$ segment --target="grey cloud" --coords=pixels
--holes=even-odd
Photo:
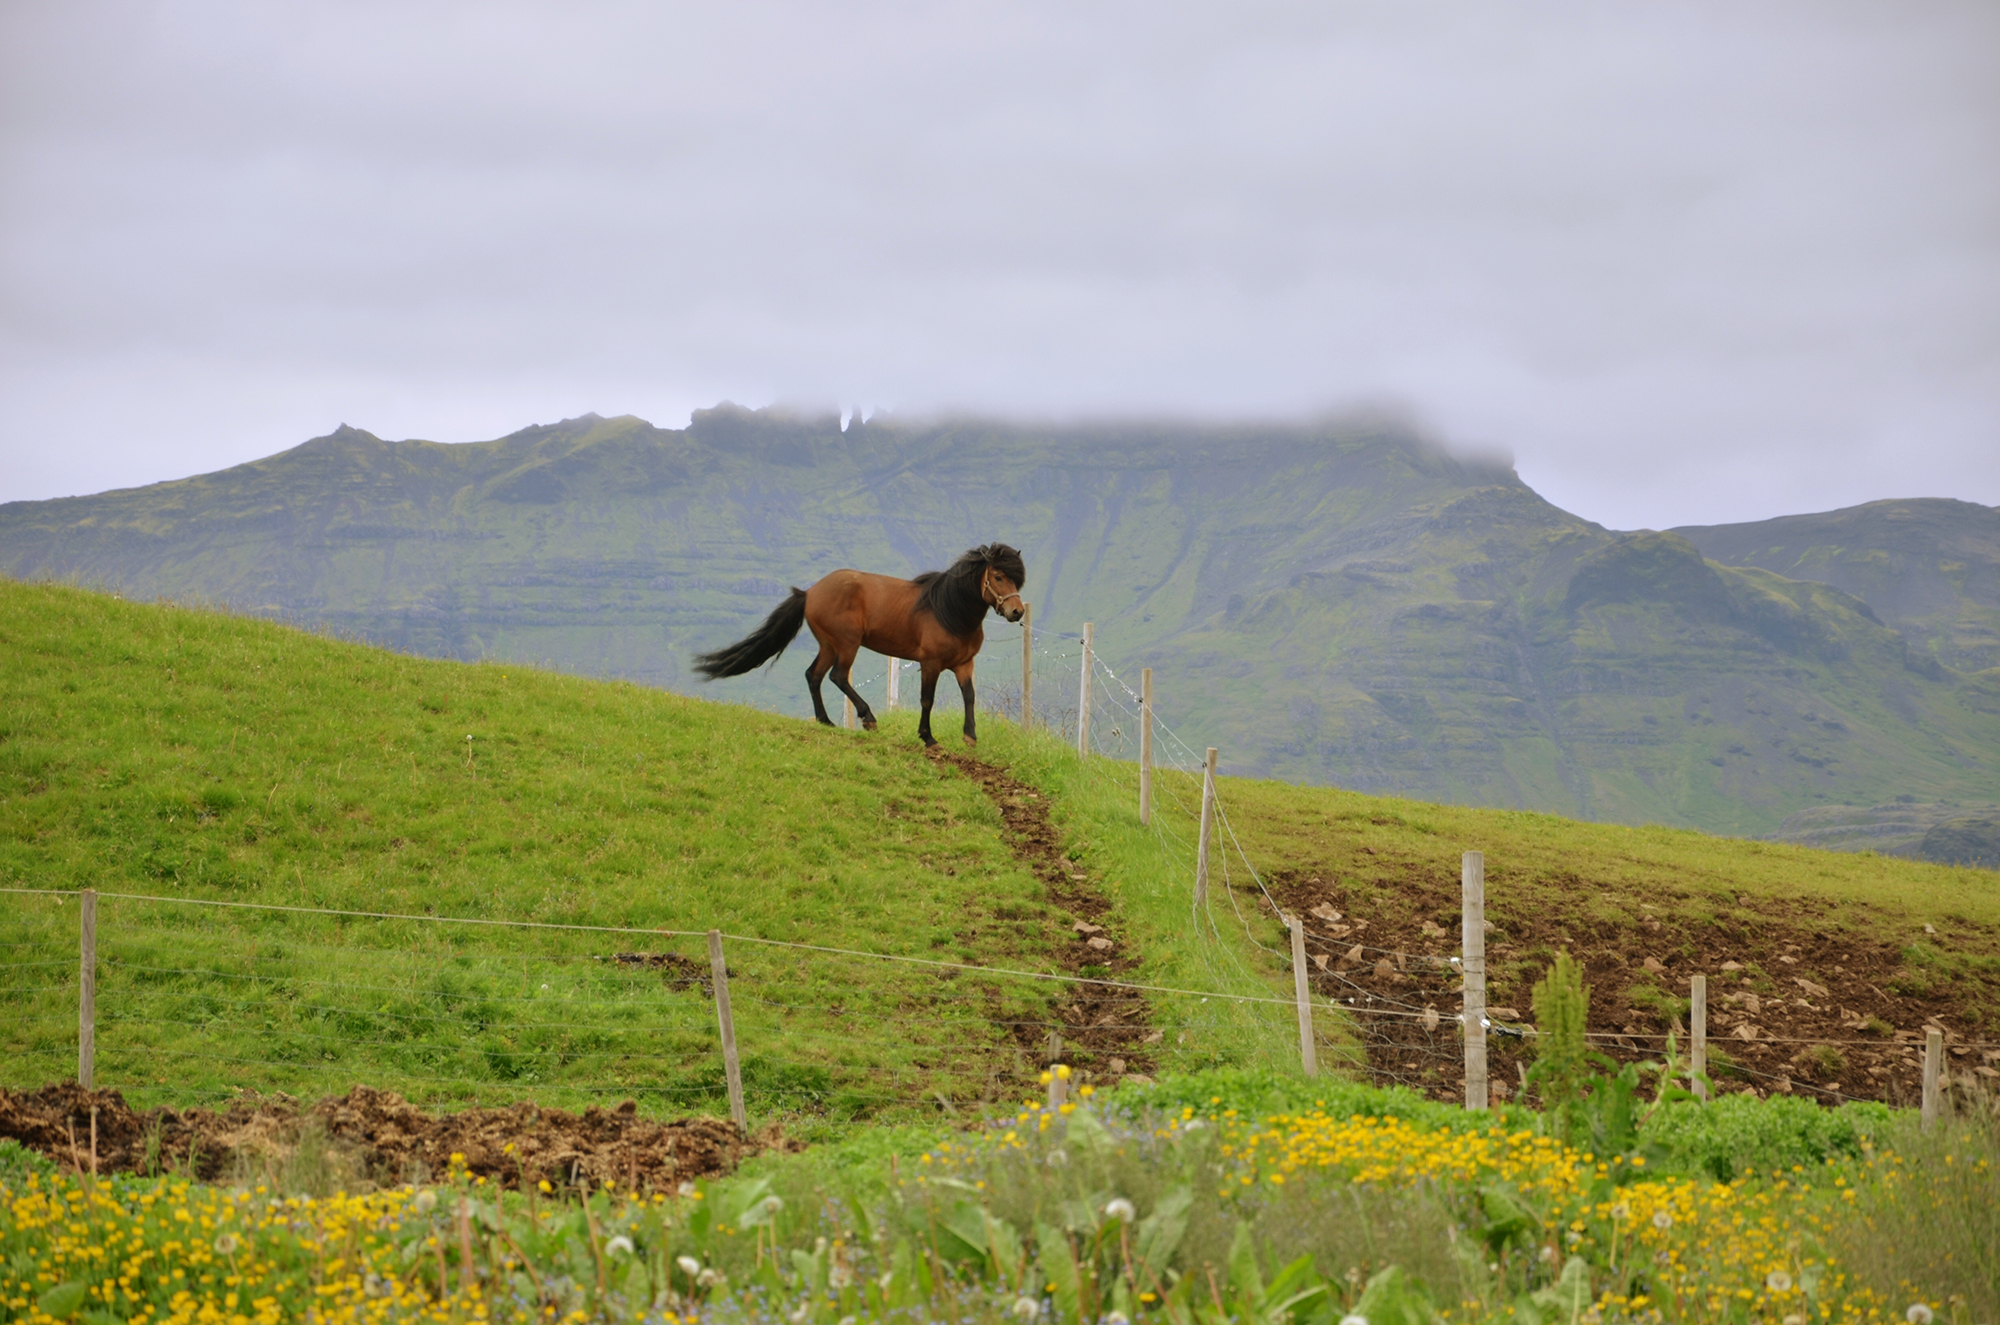
[[[8,186],[0,206],[0,500],[165,478],[266,453],[346,420],[385,434],[464,440],[591,409],[675,421],[716,399],[862,401],[900,408],[1272,415],[1392,398],[1462,444],[1512,449],[1531,482],[1581,514],[1623,527],[1746,518],[1901,494],[2000,498],[2000,13],[1985,3],[1700,5],[457,5],[411,3],[296,6],[215,3],[19,5],[0,10],[0,161]]]

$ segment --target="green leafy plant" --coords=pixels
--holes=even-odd
[[[1558,1135],[1568,1140],[1583,1128],[1582,1106],[1593,1077],[1593,1066],[1611,1067],[1611,1060],[1589,1049],[1586,1038],[1590,994],[1582,980],[1582,968],[1565,952],[1558,953],[1544,978],[1535,985],[1531,994],[1536,1024],[1536,1060],[1527,1077],[1528,1084],[1536,1089]]]

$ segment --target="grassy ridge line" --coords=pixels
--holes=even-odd
[[[625,686],[502,667],[423,661],[204,612],[141,607],[67,589],[0,584],[5,713],[0,740],[0,876],[11,882],[402,910],[736,932],[1001,966],[1037,966],[1049,943],[1071,941],[998,838],[998,815],[976,788],[917,755],[910,713],[889,714],[879,734],[846,733]],[[168,1029],[103,1044],[107,1063],[123,1051],[164,1101],[259,1084],[310,1093],[365,1079],[437,1098],[589,1100],[594,1089],[638,1094],[655,1108],[720,1094],[706,999],[598,961],[606,945],[586,935],[449,935],[436,926],[303,918],[176,920],[133,910],[103,991],[113,1011],[122,986]],[[1338,792],[1224,778],[1223,801],[1260,870],[1335,865],[1373,888],[1405,886],[1411,867],[1454,886],[1460,849],[1486,849],[1494,904],[1574,905],[1580,879],[1598,906],[1631,908],[1668,887],[1720,905],[1729,890],[1845,900],[1854,918],[1991,920],[1995,902],[1977,871]],[[969,1100],[996,1091],[997,1019],[1039,1016],[1049,990],[966,989],[921,968],[851,964],[739,949],[730,955],[755,1107],[853,1111],[935,1089]],[[1245,933],[1217,896],[1218,928],[1198,942],[1188,903],[1191,779],[1162,773],[1161,819],[1178,841],[1137,825],[1131,764],[1077,758],[1062,740],[988,720],[979,754],[1047,790],[1076,856],[1104,878],[1149,983],[1282,997],[1288,990],[1280,930],[1250,905]],[[34,942],[52,967],[7,966],[6,998],[19,1012],[8,1072],[17,1083],[66,1075],[73,1066],[73,922],[56,907],[13,907],[1,942]],[[1298,1052],[1289,1010],[1158,996],[1163,1067],[1253,1063],[1288,1071]],[[369,989],[367,1005],[315,992],[311,979]],[[202,958],[230,979],[172,976]],[[700,962],[699,945],[659,943]],[[238,1071],[234,1058],[280,1066]]]
[[[909,740],[865,737],[628,686],[505,667],[420,660],[209,612],[137,605],[65,588],[1,583],[0,879],[21,886],[170,894],[319,907],[729,932],[867,951],[1039,970],[1057,931],[1036,883],[999,840],[996,809],[964,779],[942,778]],[[158,1100],[210,1098],[242,1085],[315,1093],[359,1080],[412,1084],[419,1097],[569,1100],[610,1089],[676,1108],[718,1089],[709,1004],[696,988],[609,966],[606,937],[105,902],[103,1007],[148,1024],[107,1026],[101,1080]],[[736,945],[729,958],[754,1102],[856,1113],[887,1096],[992,1096],[1017,1065],[995,1021],[1040,1017],[1048,989],[957,980],[921,967]],[[73,911],[47,901],[5,903],[5,951],[55,963],[6,967],[9,1083],[54,1079],[74,1070]],[[697,941],[650,944],[706,965]]]

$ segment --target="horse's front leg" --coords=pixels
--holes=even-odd
[[[966,744],[969,748],[976,745],[975,698],[973,679],[973,664],[968,663],[954,670],[963,697],[965,714],[963,730]]]
[[[935,697],[937,679],[942,669],[931,663],[922,663],[921,706],[918,734],[925,747],[931,747],[937,744],[931,729],[931,715]]]

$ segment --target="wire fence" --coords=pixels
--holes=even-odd
[[[88,943],[76,893],[10,887],[1,924],[0,1006],[9,1076],[18,1082],[66,1074],[88,1026],[92,1046],[78,1073],[128,1091],[219,1099],[244,1089],[326,1094],[360,1083],[450,1101],[630,1097],[666,1110],[718,1105],[728,1093],[706,933],[330,909],[143,894],[94,892]],[[1005,968],[906,953],[872,952],[746,935],[723,936],[745,1095],[761,1114],[804,1111],[839,1120],[895,1103],[1017,1100],[1051,1061],[1074,1062],[1080,1081],[1122,1076],[1121,1044],[1135,1057],[1168,1034],[1200,1033],[1202,1004],[1292,1006],[1276,996],[1088,978],[1053,969]],[[345,926],[339,944],[279,928],[300,920]],[[1190,1016],[1162,1015],[1161,1000],[1188,1005]],[[87,997],[82,974],[86,946],[92,977]]]
[[[1422,950],[1371,943],[1352,926],[1305,914],[1308,986],[1336,1013],[1346,1034],[1320,1054],[1364,1068],[1375,1080],[1448,1096],[1463,1088],[1466,1047],[1459,1014],[1464,986],[1459,955],[1437,942]],[[1031,650],[1035,725],[1088,753],[1087,762],[1137,763],[1141,729],[1150,725],[1154,812],[1149,825],[1176,886],[1195,898],[1200,807],[1207,755],[1145,704],[1135,676],[1115,670],[1078,632],[1035,632]],[[1267,943],[1288,923],[1287,911],[1245,847],[1220,789],[1211,787],[1214,839],[1209,864],[1222,886],[1207,891],[1208,905],[1189,910],[1191,933],[1212,978],[1231,987],[1271,977],[1250,972],[1237,943],[1223,941],[1223,926],[1239,931],[1248,950],[1267,958],[1266,967],[1289,967],[1291,956]],[[1482,1019],[1493,1062],[1493,1099],[1503,1098],[1524,1086],[1535,1033],[1519,1009],[1501,1007]],[[1870,1080],[1853,1090],[1733,1061],[1728,1070],[1742,1080],[1834,1101],[1915,1095],[1920,1066],[1910,1062],[1909,1080]],[[1593,1048],[1616,1058],[1660,1057],[1674,1043],[1685,1053],[1691,1028],[1677,1024],[1673,1032],[1633,1028],[1589,1033]],[[1761,1044],[1882,1053],[1881,1037],[1763,1035]],[[1968,1041],[1947,1033],[1953,1056],[1976,1054],[1980,1074],[2000,1072],[2000,1042]],[[1005,682],[982,691],[982,705],[1019,722],[1022,685]],[[1020,653],[1018,631],[990,659],[1006,670]],[[1949,1084],[1980,1087],[1972,1069],[1942,1070]],[[1906,1031],[1887,1047],[1894,1054],[1917,1040]]]
[[[77,894],[7,887],[0,924],[0,1006],[8,1077],[46,1079],[80,1052],[88,1020],[95,1076],[106,1086],[222,1097],[242,1089],[330,1093],[360,1083],[451,1101],[632,1098],[675,1111],[717,1106],[729,1092],[706,932],[338,909],[149,894],[99,893],[92,981],[83,980]],[[1017,1100],[1055,1060],[1075,1063],[1083,1080],[1119,1078],[1134,1064],[1230,1034],[1225,1008],[1275,1024],[1300,1015],[1320,1062],[1363,1069],[1376,1080],[1450,1097],[1466,1082],[1462,958],[1441,928],[1418,947],[1371,942],[1364,923],[1318,907],[1291,917],[1245,845],[1219,788],[1206,788],[1211,830],[1206,901],[1196,904],[1207,757],[1143,703],[1139,689],[1075,636],[1043,631],[1032,638],[1034,725],[1075,745],[1088,717],[1085,766],[1125,786],[1150,722],[1154,808],[1147,826],[1170,889],[1189,900],[1186,937],[1204,978],[1191,984],[1142,983],[1048,968],[1001,968],[908,951],[870,951],[744,934],[724,934],[743,1093],[760,1115],[799,1110],[837,1121],[896,1104]],[[1495,1099],[1517,1085],[1532,1048],[1521,1010],[1498,1007],[1479,1019],[1493,1052]],[[1301,925],[1305,1001],[1272,992],[1295,958],[1272,944],[1294,919]],[[1665,1049],[1665,1031],[1593,1034],[1596,1048],[1632,1057]],[[1019,722],[1021,686],[985,687],[981,707]],[[1854,1093],[1740,1066],[1743,1076],[1840,1100]],[[1880,1048],[1879,1040],[1765,1038],[1772,1043]],[[887,668],[856,672],[857,689],[886,698]],[[1019,657],[1019,631],[988,638]],[[1954,1053],[1989,1052],[2000,1045],[1953,1043]],[[901,706],[915,706],[914,684],[899,687]],[[94,984],[94,1010],[81,1012],[85,984]]]

